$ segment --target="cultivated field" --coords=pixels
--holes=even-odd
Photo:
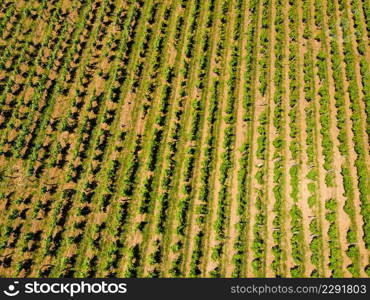
[[[0,0],[0,277],[370,277],[370,235],[369,136],[370,127],[370,0]]]

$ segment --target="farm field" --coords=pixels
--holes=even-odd
[[[0,0],[0,277],[341,277],[370,277],[370,154],[370,1],[363,0]]]

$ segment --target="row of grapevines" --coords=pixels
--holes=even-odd
[[[300,21],[298,17],[298,4],[294,1],[289,1],[290,6],[289,13],[289,25],[290,31],[289,35],[290,39],[289,50],[289,90],[290,88],[289,98],[290,112],[289,110],[290,123],[289,121],[291,142],[289,146],[290,152],[295,163],[289,170],[290,178],[291,191],[290,195],[294,202],[289,213],[291,218],[292,246],[292,255],[295,266],[291,268],[290,272],[293,277],[303,277],[305,274],[305,252],[304,237],[302,219],[302,212],[299,206],[299,174],[301,171],[301,148],[298,140],[299,136],[298,120],[299,100],[303,95],[300,94],[301,83],[296,75],[299,71],[299,66],[301,62],[299,58],[299,35],[298,28],[300,24]]]
[[[259,0],[254,0],[250,1],[248,9],[251,20],[248,26],[246,34],[247,35],[246,52],[246,63],[245,67],[246,73],[245,78],[243,104],[244,112],[244,120],[248,122],[247,128],[247,142],[244,143],[241,149],[241,154],[240,163],[241,167],[238,173],[238,205],[237,212],[241,219],[237,227],[237,237],[234,246],[236,252],[233,258],[234,267],[233,272],[233,277],[239,277],[244,273],[243,268],[245,267],[246,261],[245,256],[248,243],[247,239],[245,238],[248,225],[248,217],[249,213],[248,200],[249,190],[246,186],[246,182],[249,174],[250,166],[252,161],[251,156],[251,149],[250,144],[253,137],[252,130],[254,115],[254,109],[253,102],[255,91],[253,88],[256,74],[256,51],[258,39],[255,38],[259,16]]]
[[[312,44],[311,40],[312,36],[311,28],[312,18],[310,10],[311,1],[306,1],[303,6],[304,37],[308,43],[308,48],[304,55],[303,69],[304,73],[304,84],[305,98],[308,103],[307,107],[305,108],[306,118],[306,141],[308,162],[310,169],[306,177],[312,181],[308,185],[308,190],[310,194],[308,199],[308,203],[311,209],[316,212],[319,208],[318,188],[319,184],[318,179],[318,168],[316,164],[316,150],[315,107],[314,103],[315,91],[313,57]],[[323,271],[323,264],[322,260],[323,246],[321,226],[321,222],[316,214],[310,222],[310,229],[312,236],[310,244],[310,248],[312,253],[311,258],[312,263],[315,268],[310,275],[316,277],[321,275]]]

